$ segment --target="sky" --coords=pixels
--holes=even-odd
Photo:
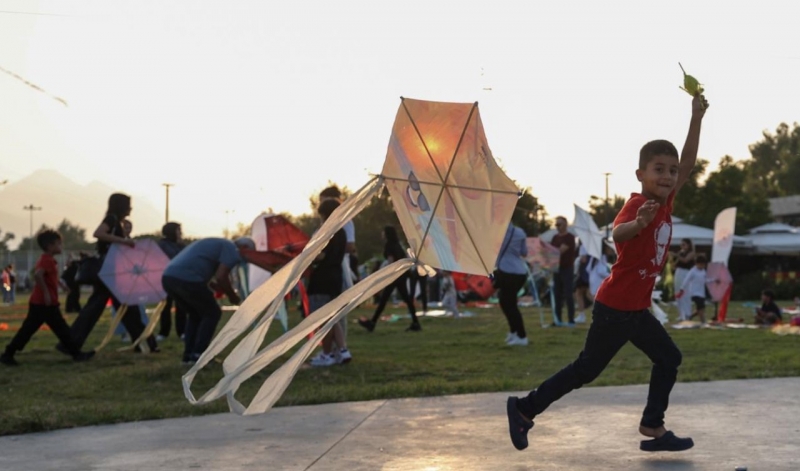
[[[492,153],[511,178],[538,197],[550,215],[573,215],[573,203],[587,208],[590,195],[604,196],[607,171],[610,194],[626,195],[640,189],[634,174],[640,147],[650,139],[670,139],[680,150],[688,127],[692,99],[677,87],[683,82],[678,62],[704,84],[710,105],[703,126],[699,155],[716,167],[720,157],[749,158],[748,146],[782,122],[800,121],[800,28],[800,3],[791,1],[733,2],[664,2],[363,1],[262,2],[258,1],[0,1],[0,65],[67,102],[68,106],[0,72],[0,180],[18,180],[40,168],[55,169],[81,184],[98,180],[164,208],[164,183],[171,183],[170,219],[194,221],[183,230],[191,236],[219,235],[228,223],[249,222],[263,210],[309,213],[309,197],[332,181],[355,191],[381,170],[400,96],[435,101],[478,102]]]

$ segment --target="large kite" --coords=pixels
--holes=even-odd
[[[350,311],[392,282],[412,267],[430,273],[433,267],[451,271],[481,275],[491,274],[520,190],[495,162],[486,139],[477,103],[443,103],[402,98],[394,123],[382,172],[346,200],[317,231],[299,255],[274,274],[242,303],[197,362],[182,378],[185,395],[192,404],[204,404],[226,395],[231,412],[244,415],[263,413],[271,408],[288,386],[292,378],[330,328]],[[284,297],[337,231],[364,208],[386,186],[410,247],[409,257],[393,262],[351,287],[263,349],[259,349]],[[313,337],[268,377],[247,407],[234,397],[240,385],[303,340],[313,332]],[[223,361],[224,377],[198,399],[190,388],[196,374],[232,343],[242,338]]]

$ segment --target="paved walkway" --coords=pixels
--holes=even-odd
[[[506,393],[495,393],[277,408],[264,415],[244,418],[229,414],[81,428],[45,433],[0,437],[0,471],[155,470],[424,470],[429,471],[462,470],[664,470],[733,471],[739,465],[751,471],[800,470],[800,377],[678,384],[673,392],[667,424],[679,433],[693,436],[696,446],[687,452],[649,454],[638,450],[637,425],[647,392],[646,385],[588,388],[572,392],[538,418],[530,436],[531,446],[521,453],[515,450],[508,439],[505,412]]]

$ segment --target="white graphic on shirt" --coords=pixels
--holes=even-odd
[[[654,233],[656,248],[656,254],[655,258],[651,260],[655,266],[660,267],[664,259],[671,234],[671,224],[666,221],[662,221],[661,223]]]

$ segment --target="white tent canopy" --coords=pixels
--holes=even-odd
[[[682,239],[690,239],[695,246],[713,246],[714,230],[712,229],[685,223],[682,218],[676,216],[672,216],[673,227],[670,247],[676,247],[680,245]],[[751,247],[752,243],[748,237],[734,235],[733,243],[734,247],[743,248]],[[605,232],[605,225],[600,230]]]
[[[800,255],[800,229],[783,223],[770,223],[751,229],[746,237],[753,246],[757,254],[794,255]]]

